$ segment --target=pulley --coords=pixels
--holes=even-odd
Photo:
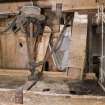
[[[28,35],[29,35],[29,29],[30,31],[29,27],[29,24],[32,23],[33,25],[33,29],[34,27],[33,32],[33,37],[39,35],[43,33],[45,20],[45,16],[43,15],[41,15],[41,9],[39,7],[35,6],[25,6],[22,8],[21,9],[18,15],[17,15],[15,20],[14,23],[11,24],[13,24],[12,27],[13,32],[16,32],[20,30]]]

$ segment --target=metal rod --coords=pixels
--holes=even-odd
[[[15,103],[18,104],[23,104],[23,87],[18,87],[20,88],[16,89],[15,98]]]
[[[93,53],[91,52],[93,52],[92,48],[93,50],[92,41],[93,37],[92,39],[93,35],[92,37],[92,14],[89,14],[88,17],[88,28],[89,38],[88,36],[89,40],[88,38],[89,42],[88,40],[89,46],[89,72],[93,72]]]
[[[101,38],[102,42],[101,45],[101,60],[100,73],[100,81],[103,82],[103,65],[104,53],[104,16],[103,18],[104,12],[104,6],[102,4],[101,8],[101,12],[102,24],[102,31]]]

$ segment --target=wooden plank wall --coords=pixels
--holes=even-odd
[[[29,59],[27,49],[27,45],[26,38],[25,34],[21,32],[15,33],[14,33],[10,31],[9,31],[5,33],[0,35],[0,68],[19,69],[29,69]],[[45,33],[44,33],[43,37],[40,43],[39,42],[38,51],[39,52],[37,58],[37,62],[40,61],[42,61],[43,60],[46,53],[48,43],[50,35],[50,33]],[[6,23],[2,21],[0,25],[0,29],[2,29],[3,26],[5,30],[6,27],[5,26],[8,22]],[[45,31],[49,31],[50,32],[50,30],[49,30],[46,28],[45,27]]]
[[[6,33],[1,36],[0,37],[1,44],[0,45],[1,45],[0,48],[1,48],[0,51],[0,67],[3,68],[21,68],[25,69],[28,68],[28,60],[29,62],[28,57],[27,48],[26,39],[22,33],[18,33],[17,35],[12,32],[7,32],[9,33]],[[21,42],[22,46],[20,46],[20,44]]]

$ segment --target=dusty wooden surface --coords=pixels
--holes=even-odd
[[[42,94],[44,95],[36,95],[35,97],[34,93],[32,96],[32,93],[29,99],[28,95],[27,93],[25,100],[24,99],[24,104],[28,105],[33,105],[34,102],[34,105],[50,105],[48,104],[53,105],[105,105],[105,100],[103,99],[97,99],[99,98],[96,99],[92,98],[91,100],[91,97],[87,97],[87,99],[85,96],[81,97],[77,96],[76,98],[75,95],[73,99],[73,96],[69,95],[70,96],[62,95],[50,95],[44,94],[46,95]],[[30,101],[28,100],[31,99]],[[29,101],[29,104],[28,103]]]
[[[43,79],[42,79],[34,86],[33,87],[30,91],[24,91],[24,104],[22,105],[89,105],[87,104],[94,105],[105,105],[105,97],[103,96],[98,96],[100,95],[95,96],[89,95],[71,95],[70,92],[70,88],[73,89],[70,87],[68,87],[68,85],[69,79],[68,79],[64,77],[63,79],[63,73],[58,73],[50,72],[48,73],[44,73]],[[15,105],[14,101],[15,97],[15,94],[16,88],[12,89],[0,89],[0,105]],[[20,73],[21,74],[20,78],[23,74],[23,76],[27,74],[25,71],[14,71],[12,75],[17,78],[19,75],[17,76],[15,75]],[[12,70],[9,71],[5,73],[4,73],[1,69],[0,74],[11,75]],[[49,89],[51,90],[48,90]]]

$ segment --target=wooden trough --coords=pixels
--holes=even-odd
[[[62,73],[56,73],[56,76],[54,72],[44,72],[42,78],[35,84],[33,86],[29,91],[24,88],[23,93],[23,105],[89,105],[105,105],[105,99],[104,94],[100,95],[101,94],[97,95],[91,94],[86,95],[85,93],[81,95],[77,95],[77,94],[74,95],[70,93],[70,87],[67,86],[67,83],[71,81],[66,74],[65,72],[63,76]],[[15,103],[16,89],[20,87],[27,87],[27,88],[32,85],[35,81],[26,81],[22,84],[17,86],[17,88],[16,87],[14,88],[8,87],[9,89],[4,88],[6,87],[0,88],[0,105],[19,105]],[[10,76],[12,72],[12,76],[15,76],[12,78],[16,78],[16,76],[18,81],[18,77],[19,77],[23,78],[28,76],[29,74],[28,72],[24,71],[20,71],[20,72],[16,70],[16,73],[12,71],[10,70],[8,71],[7,69],[6,73],[2,72],[2,69],[0,72],[1,75]],[[17,77],[16,75],[17,73]],[[71,89],[72,91],[72,88]]]
[[[97,96],[99,97],[95,96],[89,96],[83,95],[85,96],[81,96],[75,95],[77,96],[62,94],[54,94],[42,93],[38,92],[26,91],[24,93],[24,104],[22,105],[89,105],[87,104],[92,105],[105,105],[105,97]],[[1,91],[0,89],[0,105],[16,105],[14,101],[15,91],[16,90],[6,90],[2,89]]]

